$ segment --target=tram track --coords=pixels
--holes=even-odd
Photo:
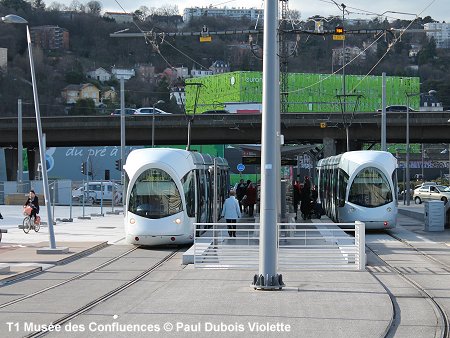
[[[365,246],[393,273],[397,275],[418,291],[421,296],[429,302],[436,316],[437,325],[440,329],[440,331],[436,337],[443,338],[450,338],[450,328],[449,319],[444,307],[436,299],[436,297],[426,290],[426,288],[412,278],[408,276],[400,269],[392,265],[373,249],[368,245]],[[395,296],[391,291],[388,285],[377,276],[375,272],[369,270],[372,276],[383,286],[390,298],[392,304],[393,316],[390,324],[386,329],[384,337],[394,337],[400,321],[400,307]],[[449,269],[449,265],[442,262],[412,245],[406,241],[391,233],[385,233],[389,236],[400,242],[424,257],[428,260]]]
[[[38,295],[56,288],[79,279],[80,279],[100,270],[105,267],[108,266],[122,258],[128,255],[132,252],[140,248],[136,246],[117,256],[112,258],[105,262],[85,272],[79,274],[68,279],[58,283],[42,289],[29,294],[18,298],[2,304],[0,304],[0,309],[16,304]]]
[[[128,281],[122,284],[110,291],[100,296],[88,303],[50,323],[47,327],[53,326],[62,325],[84,313],[88,311],[98,305],[124,291],[146,277],[155,270],[167,262],[177,254],[180,249],[177,248],[148,268],[139,274]],[[41,337],[49,333],[48,331],[42,330],[41,331],[37,331],[25,336],[25,337],[29,338],[34,337]]]

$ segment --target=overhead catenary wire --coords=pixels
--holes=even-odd
[[[431,1],[420,13],[416,15],[416,18],[412,20],[406,28],[400,32],[399,36],[395,39],[393,43],[389,45],[386,51],[380,58],[378,61],[369,71],[355,86],[350,92],[354,92],[356,89],[365,79],[378,65],[387,54],[397,42],[401,40],[401,38],[403,35],[419,17],[422,13],[428,9],[436,0],[431,0]]]
[[[159,47],[156,42],[156,36],[160,35],[153,34],[153,30],[150,32],[151,34],[146,33],[133,19],[133,22],[137,29],[142,33],[147,44],[151,45],[158,54],[166,63],[169,67],[173,69],[175,68],[162,53]],[[203,65],[192,58],[188,55],[177,48],[165,39],[163,34],[163,37],[161,43],[165,43],[190,60],[204,69],[207,70]],[[114,0],[125,13],[126,13],[124,7],[120,4],[118,0]],[[162,32],[165,33],[160,27],[153,26]],[[150,40],[149,36],[154,36],[154,39]]]
[[[431,6],[436,0],[432,0],[419,14],[417,14],[415,19],[411,21],[407,27],[402,31],[398,38],[395,39],[394,42],[389,45],[386,51],[379,59],[376,63],[369,71],[355,86],[355,87],[350,90],[350,93],[354,93],[357,88],[373,71],[388,53],[397,42],[400,41],[401,36],[406,32],[419,16]],[[302,91],[308,89],[317,85],[326,80],[337,73],[341,71],[343,67],[348,65],[352,63],[364,52],[368,49],[384,35],[382,35],[379,37],[362,51],[347,63],[346,63],[340,68],[326,77],[308,86],[300,88],[288,93],[293,93]],[[335,4],[335,2],[324,0],[319,0],[319,1],[328,3]]]

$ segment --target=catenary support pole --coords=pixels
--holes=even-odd
[[[382,152],[387,150],[386,139],[386,74],[384,71],[382,74],[382,104],[381,125],[381,148]]]
[[[278,74],[277,47],[278,1],[265,1],[264,10],[264,33],[263,76],[262,136],[261,167],[261,212],[259,260],[259,273],[254,276],[252,287],[261,290],[271,290],[280,289],[284,286],[281,275],[277,274],[277,230],[278,203],[274,203],[273,197],[277,195],[278,172],[277,156],[279,145],[276,122],[279,113],[280,89]]]

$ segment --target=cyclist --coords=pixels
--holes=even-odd
[[[36,215],[39,214],[39,202],[34,190],[30,190],[29,195],[29,197],[24,205],[24,207],[29,206],[32,208],[31,215],[29,216],[37,218],[36,217]]]

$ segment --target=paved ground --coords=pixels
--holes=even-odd
[[[24,275],[52,267],[93,251],[99,250],[109,244],[121,243],[124,239],[123,215],[106,214],[106,211],[111,211],[111,207],[104,208],[104,217],[95,216],[89,220],[76,218],[83,215],[82,207],[73,207],[72,212],[73,222],[67,222],[58,221],[54,226],[56,247],[69,247],[69,253],[56,255],[37,254],[37,249],[49,247],[49,234],[47,225],[42,225],[39,232],[30,231],[27,235],[19,227],[24,217],[21,212],[21,206],[0,206],[0,210],[4,219],[0,221],[0,229],[7,229],[7,233],[2,234],[2,240],[0,246],[0,263],[10,263],[10,273],[0,274],[0,283],[11,280],[19,275]],[[70,207],[58,206],[55,209],[55,218],[70,218]],[[85,209],[85,216],[100,213],[100,207],[90,207]],[[45,207],[41,207],[40,215],[43,221],[47,222],[47,215]]]
[[[286,287],[280,292],[268,292],[254,291],[250,286],[252,278],[257,271],[249,270],[219,270],[195,269],[192,265],[182,266],[181,253],[174,259],[131,289],[75,319],[70,324],[85,328],[84,332],[76,332],[66,329],[63,336],[109,336],[120,337],[129,335],[148,336],[149,332],[139,332],[136,328],[127,334],[118,331],[108,332],[94,331],[101,326],[117,322],[121,324],[137,324],[151,326],[163,335],[175,335],[208,337],[212,335],[243,336],[255,335],[265,337],[285,336],[296,337],[383,337],[392,320],[393,310],[388,293],[368,271],[278,271],[283,274]],[[39,233],[24,234],[17,226],[22,215],[15,216],[13,207],[1,206],[0,210],[5,217],[0,223],[0,228],[9,228],[0,245],[0,262],[14,262],[15,273],[22,272],[28,263],[30,268],[49,268],[71,255],[60,256],[36,254],[36,247],[48,246],[48,229],[44,226]],[[89,220],[76,220],[72,223],[58,223],[55,227],[55,235],[58,246],[69,246],[72,256],[89,249],[96,250],[107,243],[119,245],[123,244],[123,215],[106,215]],[[414,243],[425,245],[435,242],[450,244],[450,229],[437,233],[424,232],[422,220],[400,216],[396,234]],[[410,332],[418,332],[418,326],[427,326],[418,322],[410,325]],[[423,213],[423,206],[411,205],[410,209]],[[24,331],[16,334],[10,330],[6,337],[23,336]],[[64,268],[70,270],[74,267],[69,262]],[[11,279],[12,273],[3,276]],[[4,324],[0,318],[0,327]],[[76,262],[82,263],[82,258]],[[7,287],[1,293],[6,293]]]

